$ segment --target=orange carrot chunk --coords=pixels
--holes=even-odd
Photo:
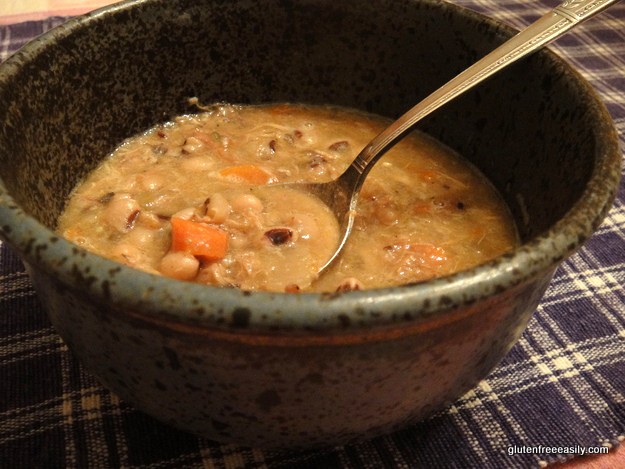
[[[226,255],[228,243],[228,237],[227,233],[220,229],[204,223],[195,222],[176,217],[171,218],[172,234],[172,239],[171,250],[188,252],[199,258],[211,262],[220,260]]]
[[[231,177],[239,179],[245,182],[257,185],[263,185],[275,181],[275,178],[269,173],[260,167],[249,164],[247,165],[241,165],[228,167],[221,170],[219,175],[226,177]]]

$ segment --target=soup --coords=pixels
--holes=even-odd
[[[426,135],[414,133],[390,150],[368,175],[359,199],[354,230],[339,260],[318,279],[316,274],[331,255],[339,240],[338,223],[328,208],[314,196],[276,184],[283,182],[324,182],[338,177],[368,142],[387,125],[387,121],[371,115],[337,107],[293,105],[240,106],[221,104],[203,108],[201,113],[180,116],[124,142],[75,188],[59,221],[58,231],[67,239],[88,250],[147,272],[204,284],[245,289],[289,292],[312,291],[343,291],[399,285],[446,275],[483,263],[513,248],[517,243],[516,229],[505,205],[489,182],[473,167],[449,149]]]

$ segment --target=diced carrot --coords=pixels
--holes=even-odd
[[[182,251],[190,253],[197,257],[210,262],[220,260],[226,255],[228,243],[228,237],[227,233],[216,227],[207,224],[187,220],[177,217],[171,218],[172,234],[172,242],[171,247],[172,251]]]
[[[227,177],[233,177],[252,184],[259,185],[263,185],[275,181],[275,178],[265,170],[255,165],[249,164],[245,165],[241,165],[228,167],[221,170],[220,175]]]

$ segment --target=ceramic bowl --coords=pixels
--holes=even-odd
[[[620,155],[613,123],[592,89],[578,74],[552,53],[542,52],[514,65],[421,123],[419,127],[459,152],[480,168],[505,198],[517,223],[523,244],[516,251],[468,271],[419,284],[340,294],[290,294],[254,293],[194,285],[142,273],[88,253],[55,235],[55,222],[72,187],[123,139],[178,114],[189,112],[187,98],[238,103],[283,102],[332,103],[395,117],[514,33],[511,29],[457,6],[431,0],[258,0],[140,0],[109,7],[71,21],[33,41],[0,66],[0,236],[21,256],[57,331],[83,364],[122,399],[164,422],[214,440],[263,447],[305,447],[340,444],[389,432],[424,418],[470,389],[492,369],[518,339],[560,262],[580,247],[599,225],[614,197],[620,172]]]

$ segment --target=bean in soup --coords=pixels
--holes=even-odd
[[[437,141],[417,132],[396,145],[372,170],[362,189],[354,231],[340,259],[327,273],[316,279],[316,272],[325,263],[338,243],[338,223],[328,208],[314,197],[286,187],[267,189],[268,185],[280,182],[324,182],[338,177],[366,144],[389,123],[378,117],[342,108],[282,104],[261,106],[214,105],[197,114],[183,115],[124,142],[74,190],[59,221],[58,230],[67,239],[95,253],[148,272],[186,281],[249,290],[287,291],[341,291],[391,286],[422,281],[473,267],[512,249],[518,243],[515,228],[508,210],[493,187],[474,167]]]

